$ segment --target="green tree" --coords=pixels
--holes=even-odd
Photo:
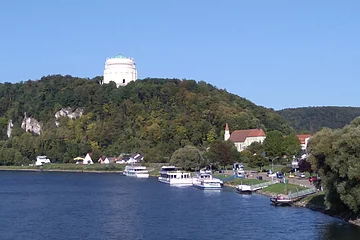
[[[253,142],[253,143],[249,145],[246,149],[247,150],[251,152],[253,154],[259,154],[261,155],[265,150],[265,148],[263,144],[259,142]]]
[[[343,212],[351,212],[358,215],[360,214],[360,183],[360,163],[359,159],[360,155],[360,118],[356,118],[351,124],[346,126],[342,129],[334,130],[328,129],[324,129],[315,134],[310,140],[308,149],[309,153],[309,159],[312,164],[312,168],[321,176],[322,181],[325,191],[325,202],[330,209]]]
[[[300,154],[301,150],[301,143],[298,137],[293,133],[289,135],[283,140],[284,153],[288,156],[297,156]]]
[[[252,156],[253,158],[254,152],[253,154],[250,150],[246,149],[241,152],[239,154],[240,161],[243,163],[250,163],[252,160]]]
[[[268,133],[267,134],[266,138],[264,141],[264,148],[266,152],[266,155],[271,158],[278,157],[276,156],[281,157],[284,151],[284,145],[283,147],[284,139],[283,134],[279,131],[275,130]]]
[[[264,157],[262,155],[256,154],[254,155],[252,155],[249,160],[249,166],[252,167],[259,167],[260,169],[261,172],[262,170],[262,168],[266,165],[268,164],[268,160]]]
[[[186,147],[180,148],[173,153],[170,160],[170,164],[180,167],[186,170],[194,170],[199,169],[204,166],[206,165],[206,163],[201,153],[197,148],[193,146],[187,145]]]
[[[234,145],[231,141],[227,141],[217,140],[210,144],[209,150],[209,161],[213,164],[223,166],[229,165],[234,163],[238,161],[239,159],[239,153],[236,149]]]

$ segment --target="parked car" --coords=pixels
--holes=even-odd
[[[294,178],[295,177],[294,173],[289,173],[289,178]]]
[[[277,171],[276,176],[278,179],[282,179],[284,176],[282,172],[278,172]]]
[[[244,173],[240,173],[239,175],[238,173],[238,178],[245,178],[245,174]]]
[[[300,178],[305,178],[306,177],[305,173],[300,173]]]
[[[274,177],[274,178],[278,176],[277,175],[276,173],[268,173],[267,176],[271,178]]]

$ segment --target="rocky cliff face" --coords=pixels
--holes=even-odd
[[[71,119],[77,118],[81,117],[83,113],[83,109],[82,108],[78,108],[74,111],[69,107],[67,108],[63,108],[57,112],[55,114],[55,118],[57,119],[61,117],[67,117]]]
[[[69,107],[65,108],[63,108],[56,112],[55,114],[55,118],[56,120],[60,118],[61,117],[67,117],[71,119],[73,119],[80,118],[83,114],[84,110],[81,108],[77,108],[76,110],[72,111],[73,110]],[[56,126],[59,126],[59,122],[57,121],[55,121]]]
[[[12,133],[13,128],[13,124],[11,119],[10,118],[7,129],[7,134],[8,138],[10,138]]]
[[[28,132],[34,133],[38,135],[40,135],[42,130],[41,127],[40,123],[35,119],[30,117],[27,117],[25,112],[25,116],[22,122],[21,127],[23,129]]]

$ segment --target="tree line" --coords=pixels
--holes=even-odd
[[[342,128],[349,123],[354,119],[360,115],[360,107],[342,107],[328,106],[326,107],[313,107],[291,108],[281,110],[277,112],[299,133],[313,133],[324,128],[332,128],[330,129]]]
[[[278,164],[285,164],[294,157],[298,157],[301,153],[301,145],[300,141],[294,133],[284,136],[279,130],[269,131],[264,142],[254,142],[244,150],[242,152],[238,152],[233,142],[230,141],[216,140],[210,143],[208,147],[200,149],[193,146],[186,146],[175,151],[170,160],[171,164],[181,167],[187,170],[197,170],[211,165],[214,168],[223,168],[226,166],[239,162],[246,164],[252,168],[259,168],[260,170],[271,163]]]
[[[288,134],[294,131],[274,110],[258,106],[248,100],[222,90],[202,81],[198,82],[191,80],[149,78],[132,82],[124,87],[117,88],[115,83],[101,85],[102,76],[89,79],[58,75],[44,76],[39,80],[30,80],[13,84],[9,83],[0,84],[0,165],[27,164],[35,160],[37,155],[46,155],[54,162],[71,162],[74,157],[82,156],[91,150],[95,159],[102,155],[117,156],[121,153],[131,153],[136,152],[144,154],[147,162],[168,162],[171,156],[177,149],[190,145],[200,148],[207,148],[212,142],[223,138],[225,122],[228,122],[235,129],[247,129],[261,126],[266,131],[277,130],[284,134]],[[26,132],[20,128],[25,113],[29,116],[39,120],[42,126],[42,132],[39,136]],[[55,124],[54,114],[62,108],[84,108],[84,115],[78,119],[60,118],[58,128]],[[6,135],[7,124],[11,118],[14,125],[12,136],[8,139]]]

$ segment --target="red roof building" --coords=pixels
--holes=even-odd
[[[254,142],[263,142],[267,136],[261,128],[255,129],[241,130],[237,130],[233,131],[230,135],[228,124],[226,124],[225,129],[224,141],[229,140],[233,142],[239,152],[243,150]]]
[[[308,142],[311,136],[310,134],[300,134],[296,135],[300,141],[302,150],[306,150]]]

